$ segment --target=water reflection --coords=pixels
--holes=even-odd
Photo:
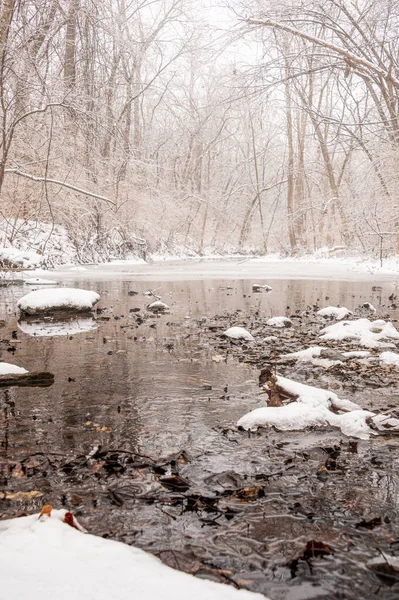
[[[83,333],[95,330],[101,324],[92,317],[74,317],[69,319],[55,320],[18,320],[18,328],[24,333],[30,336],[39,337],[48,337],[69,336]]]

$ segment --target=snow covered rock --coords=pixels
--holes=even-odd
[[[290,327],[294,324],[292,322],[288,317],[282,316],[278,316],[270,319],[266,322],[266,325],[273,327],[279,328]]]
[[[332,340],[341,341],[347,339],[353,339],[358,341],[360,345],[368,348],[389,347],[393,345],[380,340],[392,339],[399,340],[399,333],[392,323],[381,320],[371,321],[365,318],[352,321],[342,321],[322,329],[320,338],[323,340]]]
[[[165,303],[159,300],[156,300],[147,306],[147,309],[154,312],[163,312],[168,311],[170,307]]]
[[[225,336],[229,338],[229,339],[238,340],[255,341],[255,339],[250,332],[248,332],[245,328],[236,326],[237,327],[232,327],[226,330],[223,334]]]
[[[393,365],[399,367],[399,355],[398,353],[390,352],[382,352],[380,356],[380,362],[387,365]]]
[[[57,312],[82,313],[91,311],[95,304],[100,300],[100,296],[96,292],[71,288],[58,288],[54,289],[50,288],[31,292],[20,299],[17,305],[21,312],[29,316],[33,315],[46,314]]]
[[[330,306],[323,309],[322,309],[317,312],[318,315],[324,317],[332,317],[338,320],[340,320],[349,316],[353,313],[345,307],[340,307]]]
[[[0,362],[0,375],[19,374],[24,374],[29,372],[25,369],[21,367],[11,364],[3,362]]]
[[[165,565],[156,557],[140,549],[122,543],[83,533],[75,518],[64,510],[52,510],[51,516],[45,515],[39,518],[35,515],[0,521],[0,557],[1,589],[7,600],[29,599],[34,600],[159,600],[204,600],[267,600],[264,596],[199,578],[173,569]]]
[[[36,285],[40,286],[49,285],[58,285],[58,282],[53,280],[40,278],[29,278],[24,280],[24,283],[28,285],[32,285],[36,286]]]
[[[369,302],[364,302],[361,308],[366,309],[364,310],[369,311],[373,313],[376,313],[376,308]]]
[[[43,261],[43,256],[35,252],[31,252],[22,250],[15,248],[10,247],[8,248],[2,247],[0,250],[0,266],[11,268],[33,268],[37,267],[41,265]]]
[[[268,285],[253,284],[252,287],[252,291],[255,293],[268,292],[272,291],[272,287]]]

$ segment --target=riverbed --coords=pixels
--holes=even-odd
[[[394,437],[355,443],[336,431],[283,433],[272,430],[251,435],[233,429],[238,417],[266,403],[258,385],[259,365],[218,344],[219,334],[208,325],[219,319],[233,326],[238,320],[247,326],[277,315],[293,315],[313,306],[342,305],[352,310],[367,301],[376,307],[378,317],[389,317],[397,327],[399,313],[388,297],[398,293],[398,278],[353,272],[344,267],[309,266],[233,259],[228,261],[98,265],[79,271],[63,270],[48,274],[69,286],[95,290],[102,296],[92,323],[81,322],[81,332],[58,336],[48,335],[49,321],[33,327],[17,321],[16,302],[29,289],[15,285],[2,289],[0,308],[5,323],[1,331],[1,359],[35,371],[54,372],[55,384],[45,388],[11,388],[1,391],[0,438],[0,488],[13,494],[34,492],[38,494],[0,500],[0,518],[37,511],[46,503],[72,510],[89,532],[133,544],[155,554],[172,567],[268,595],[273,600],[304,600],[310,598],[398,598],[399,584],[395,577],[382,578],[365,566],[380,550],[399,553],[398,474],[398,441]],[[156,294],[171,307],[169,314],[153,315],[145,310]],[[399,390],[391,384],[389,389],[373,386],[371,393],[399,403]],[[252,282],[271,284],[272,293],[253,294]],[[309,541],[324,543],[325,551],[315,551],[310,559],[305,550]],[[354,400],[370,399],[369,389],[351,393]],[[328,478],[320,478],[320,467],[327,463]]]

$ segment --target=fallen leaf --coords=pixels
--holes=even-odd
[[[40,519],[41,519],[42,516],[46,515],[51,518],[52,506],[53,505],[47,504],[42,507],[39,517],[37,518]]]

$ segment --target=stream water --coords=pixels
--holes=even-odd
[[[275,600],[304,600],[310,598],[398,598],[399,581],[379,577],[364,565],[381,550],[399,551],[398,445],[396,440],[360,442],[354,451],[347,438],[336,432],[270,433],[250,435],[229,430],[244,413],[265,403],[258,386],[258,369],[228,354],[225,361],[215,362],[216,349],[201,319],[215,319],[219,315],[231,315],[231,325],[238,314],[260,318],[292,313],[317,303],[321,306],[341,304],[351,309],[368,300],[383,314],[387,312],[388,296],[398,290],[395,279],[376,281],[369,277],[317,278],[298,279],[275,272],[264,281],[274,288],[270,294],[252,294],[250,277],[259,282],[260,273],[242,265],[238,274],[229,263],[208,266],[188,263],[162,268],[116,266],[62,275],[66,285],[99,291],[101,299],[95,321],[78,319],[84,332],[52,337],[50,320],[39,324],[19,323],[15,304],[27,287],[13,286],[1,290],[0,308],[5,324],[1,331],[1,359],[35,371],[51,371],[56,377],[52,387],[16,387],[0,390],[0,490],[41,493],[35,498],[0,499],[0,518],[39,510],[44,503],[71,508],[90,532],[133,544],[152,552],[173,567],[261,592]],[[145,308],[152,298],[144,294],[150,289],[170,306],[170,315],[147,315]],[[310,561],[300,557],[310,539],[322,542],[334,550]],[[336,462],[326,482],[317,477],[318,468],[328,459]],[[380,517],[379,526],[358,525]],[[174,485],[175,472],[187,483]],[[391,309],[390,316],[395,321],[399,315]]]

